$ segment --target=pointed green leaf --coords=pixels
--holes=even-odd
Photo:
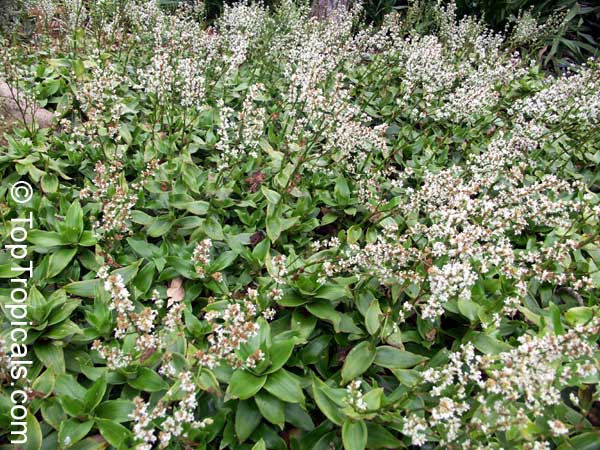
[[[97,418],[95,420],[99,430],[101,434],[108,443],[117,448],[123,448],[123,444],[129,440],[131,433],[128,429],[121,425],[117,423],[110,420]]]
[[[138,368],[137,378],[128,381],[128,384],[132,387],[140,390],[146,392],[155,392],[168,389],[169,385],[160,375],[153,370],[145,367]]]
[[[247,399],[253,396],[262,388],[266,381],[267,377],[266,375],[260,376],[256,376],[244,370],[236,370],[232,375],[226,392],[233,398],[239,398],[243,400]]]
[[[76,419],[69,419],[61,423],[58,435],[58,443],[62,446],[68,447],[77,443],[87,436],[94,424],[94,422],[90,420],[82,422]]]
[[[292,375],[289,372],[282,368],[269,376],[263,388],[281,400],[291,403],[298,403],[303,404],[305,400],[299,381]]]
[[[77,252],[77,248],[62,248],[51,254],[49,259],[48,266],[46,274],[47,278],[52,278],[61,273],[69,264]]]
[[[57,374],[65,373],[65,364],[63,348],[57,345],[36,343],[34,347],[34,352],[37,358],[48,368],[52,369]]]
[[[359,376],[363,373],[370,367],[374,360],[376,355],[375,349],[369,342],[363,341],[357,345],[348,353],[341,372],[343,382],[347,382]]]
[[[92,385],[86,393],[84,400],[84,405],[87,411],[92,411],[101,401],[106,391],[107,387],[106,381],[102,378],[100,378]]]
[[[273,424],[277,425],[282,429],[284,428],[285,416],[285,410],[283,402],[274,396],[264,391],[259,391],[254,398],[254,399],[259,410],[263,417]]]
[[[235,431],[240,443],[244,442],[253,432],[261,421],[262,417],[255,403],[251,400],[240,400],[237,405],[235,417]]]
[[[368,434],[367,427],[363,421],[356,421],[346,420],[343,425],[342,430],[342,439],[345,450],[364,450],[367,444]]]
[[[74,244],[79,242],[79,239],[84,229],[83,216],[83,211],[78,201],[74,201],[69,208],[66,215],[61,235],[66,242]]]
[[[374,364],[391,369],[404,369],[411,368],[427,359],[426,357],[419,355],[390,346],[379,346],[376,350],[376,354]]]

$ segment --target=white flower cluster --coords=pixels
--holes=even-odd
[[[285,283],[284,278],[287,274],[287,256],[280,254],[273,257],[271,261],[272,265],[272,271],[271,275],[274,281],[279,284]]]
[[[95,340],[92,344],[91,349],[97,351],[102,359],[106,360],[106,364],[108,369],[112,370],[116,370],[128,367],[131,363],[132,359],[131,355],[125,354],[122,350],[115,346],[108,347],[102,344],[100,340]]]
[[[163,326],[157,334],[156,320],[163,302],[157,289],[152,292],[151,300],[158,309],[148,306],[136,313],[136,308],[121,274],[117,273],[109,274],[109,266],[102,266],[98,271],[98,276],[103,283],[103,288],[110,296],[109,310],[117,312],[117,323],[114,333],[115,338],[122,341],[129,333],[137,333],[135,344],[136,355],[143,361],[152,355],[157,349],[166,347],[166,336],[182,324],[183,303],[181,301],[183,297],[170,295],[167,307],[167,313],[163,319]],[[107,346],[97,339],[91,348],[97,350],[102,358],[107,360],[107,367],[114,369],[126,367],[132,362],[135,352],[125,353],[116,346]],[[170,294],[174,288],[181,287],[172,282],[172,286],[166,293]]]
[[[280,254],[275,256],[271,260],[271,267],[269,270],[271,277],[274,282],[275,286],[268,292],[268,298],[275,301],[280,300],[283,296],[283,290],[281,289],[281,285],[285,284],[285,278],[288,273],[287,264],[287,256]]]
[[[9,372],[12,364],[11,359],[9,355],[7,343],[4,337],[0,336],[0,384],[10,379]]]
[[[360,247],[356,244],[339,247],[341,255],[326,262],[322,268],[328,278],[344,272],[376,276],[383,283],[404,286],[413,283],[421,288],[421,313],[423,318],[434,319],[443,314],[445,304],[452,299],[470,300],[472,287],[488,273],[495,271],[501,273],[513,283],[514,291],[506,310],[514,312],[517,299],[523,299],[526,294],[526,283],[532,279],[579,289],[592,285],[588,278],[564,271],[561,266],[577,248],[575,240],[564,240],[523,251],[516,248],[510,239],[536,224],[568,229],[581,212],[589,208],[573,195],[582,185],[563,181],[552,175],[546,175],[537,180],[529,178],[528,174],[531,169],[527,153],[537,146],[534,141],[520,135],[506,136],[499,134],[479,156],[471,157],[468,164],[463,167],[451,167],[435,173],[425,172],[421,186],[404,188],[396,213],[412,222],[402,230],[392,221],[385,222],[384,228],[375,241]],[[419,265],[425,266],[426,272],[418,270]]]
[[[364,395],[360,389],[361,385],[361,380],[354,380],[350,382],[346,388],[347,392],[347,400],[348,404],[354,408],[358,412],[365,412],[368,408],[368,407],[363,398]]]
[[[194,355],[201,366],[213,369],[222,361],[235,368],[251,368],[264,359],[265,355],[260,349],[244,358],[240,357],[238,352],[243,344],[248,343],[250,339],[258,334],[260,327],[256,321],[257,313],[257,308],[251,301],[247,300],[243,302],[230,303],[222,310],[214,309],[210,310],[204,315],[204,319],[211,325],[212,332],[208,337],[209,348],[205,350],[200,350]]]
[[[521,78],[528,70],[522,66],[518,54],[508,55],[502,48],[503,36],[487,31],[484,24],[470,16],[457,20],[455,2],[448,2],[446,6],[437,7],[438,35],[411,35],[404,39],[399,39],[400,34],[394,27],[390,31],[399,34],[393,38],[393,44],[386,47],[376,59],[375,65],[381,65],[380,71],[393,66],[394,82],[401,89],[395,101],[398,107],[404,106],[408,117],[415,121],[432,120],[472,124],[498,104],[500,97],[500,87],[509,85],[512,81]]]
[[[423,381],[431,385],[429,392],[437,404],[425,415],[411,412],[405,419],[403,433],[412,438],[413,445],[422,446],[426,441],[426,432],[438,434],[442,445],[458,442],[466,446],[467,429],[477,430],[485,435],[509,430],[514,427],[522,427],[537,417],[545,417],[553,435],[558,436],[568,433],[568,426],[552,416],[554,410],[549,407],[562,403],[560,389],[578,379],[598,376],[597,346],[592,339],[600,330],[600,318],[596,317],[589,324],[579,326],[561,335],[548,334],[541,336],[522,335],[519,339],[520,345],[512,350],[493,355],[477,355],[472,343],[462,344],[460,351],[449,354],[450,361],[442,367],[431,368],[423,372]],[[465,425],[464,416],[469,416]]]
[[[554,13],[543,22],[534,16],[533,7],[528,8],[530,9],[520,11],[513,21],[514,25],[509,35],[509,41],[512,46],[520,46],[537,43],[543,43],[543,39],[550,35],[555,34],[561,26],[565,25],[566,12],[560,12]]]
[[[206,266],[211,262],[210,253],[212,246],[212,241],[208,238],[201,241],[194,249],[192,257],[192,260],[195,266],[196,272],[202,279],[206,274]]]
[[[213,419],[207,418],[200,421],[195,418],[195,412],[198,406],[196,385],[193,380],[193,374],[188,371],[183,371],[177,374],[172,374],[178,383],[179,390],[182,394],[182,398],[173,405],[169,405],[169,394],[157,402],[149,413],[149,405],[140,397],[136,397],[134,401],[136,406],[130,417],[134,420],[133,430],[135,438],[139,443],[135,446],[135,450],[151,450],[158,440],[158,448],[163,449],[168,447],[172,440],[179,440],[188,436],[187,429],[204,428],[213,423]],[[159,430],[157,439],[156,433]]]
[[[120,274],[109,274],[109,270],[108,266],[102,266],[98,271],[97,275],[103,282],[104,290],[110,294],[109,310],[116,310],[117,314],[117,325],[115,329],[115,337],[118,339],[123,338],[131,324],[129,314],[135,310],[134,304],[130,298],[130,294]]]
[[[220,33],[225,55],[224,62],[225,72],[226,76],[232,76],[246,60],[250,52],[260,43],[260,39],[267,28],[270,19],[269,19],[266,8],[259,2],[254,4],[249,4],[242,2],[231,5],[225,4],[223,11],[217,22],[217,28]]]
[[[596,62],[590,61],[589,65],[584,67],[579,73],[557,78],[547,78],[542,89],[534,94],[516,101],[509,110],[518,122],[532,123],[545,128],[551,128],[560,124],[561,128],[572,126],[586,127],[586,129],[600,125],[600,75]]]
[[[261,105],[260,100],[266,88],[261,82],[250,86],[240,112],[236,113],[231,107],[226,106],[222,99],[218,99],[220,125],[217,130],[219,140],[215,146],[220,153],[220,159],[219,170],[229,169],[239,162],[257,158],[259,149],[259,142],[264,133],[267,116],[266,109]]]
[[[86,79],[80,83],[74,97],[79,103],[82,110],[86,115],[87,121],[80,126],[96,126],[104,120],[103,115],[109,113],[113,122],[118,123],[124,106],[122,104],[123,99],[119,91],[120,87],[128,82],[128,80],[114,63],[102,61],[97,51],[92,56],[93,60]],[[87,124],[90,120],[93,124]]]
[[[84,199],[89,197],[100,202],[100,219],[93,223],[94,233],[101,239],[111,239],[120,240],[126,235],[130,233],[131,217],[131,211],[137,201],[139,192],[144,185],[148,183],[158,168],[159,160],[153,160],[148,163],[145,170],[140,175],[141,181],[128,184],[123,173],[123,163],[118,159],[109,164],[98,161],[95,167],[95,176],[93,180],[94,186],[85,188],[80,191],[80,197]]]

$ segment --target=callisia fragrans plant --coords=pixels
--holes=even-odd
[[[0,194],[5,252],[0,253],[0,448],[154,450],[226,449],[241,450],[489,449],[564,450],[598,448],[600,420],[600,311],[598,305],[600,282],[600,65],[594,58],[557,76],[545,73],[535,58],[553,23],[542,25],[528,11],[519,14],[512,32],[494,33],[475,17],[458,17],[455,2],[417,1],[386,17],[380,26],[366,25],[359,1],[316,18],[307,3],[290,1],[229,3],[215,20],[206,19],[201,1],[26,1],[14,25],[19,33],[2,41],[0,82],[20,88],[30,107],[46,107],[55,119],[50,128],[14,125],[0,138]],[[27,443],[11,441],[13,403],[23,396]],[[23,180],[35,187],[28,202],[17,202],[10,187]],[[24,247],[15,224],[33,217]],[[19,306],[11,282],[27,295],[27,308]]]

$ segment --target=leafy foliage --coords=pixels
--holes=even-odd
[[[475,17],[462,18],[454,3],[386,16],[380,28],[364,25],[358,6],[320,21],[309,18],[309,7],[284,0],[271,9],[243,3],[225,7],[214,23],[207,22],[203,9],[160,7],[155,1],[36,2],[21,13],[35,31],[33,45],[14,39],[2,47],[2,80],[23,90],[29,108],[43,106],[57,115],[49,130],[25,123],[6,134],[0,158],[2,212],[0,394],[0,449],[10,448],[12,392],[28,389],[28,449],[259,449],[504,448],[543,449],[597,448],[600,315],[599,311],[600,71],[596,60],[560,78],[543,73],[539,64],[515,53],[524,34],[497,34]],[[27,377],[14,377],[11,294],[15,275],[27,280]],[[31,214],[35,225],[27,234],[27,257],[35,270],[11,271],[14,220]],[[20,204],[11,197],[11,186],[21,179],[36,187],[31,200]],[[543,33],[526,37],[540,43]]]

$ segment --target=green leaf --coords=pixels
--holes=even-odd
[[[362,235],[362,229],[360,225],[356,224],[350,227],[347,231],[347,242],[350,244],[354,244],[358,242]]]
[[[41,247],[46,248],[56,246],[60,246],[66,244],[63,240],[58,232],[52,231],[32,230],[28,232],[28,242]]]
[[[41,375],[36,378],[32,385],[33,390],[47,394],[51,394],[53,390],[55,385],[56,377],[54,373],[51,369],[47,369],[49,370],[44,371]]]
[[[69,208],[67,212],[61,234],[64,240],[69,243],[78,243],[84,228],[83,217],[83,211],[78,201],[74,201]]]
[[[335,402],[325,393],[329,388],[326,384],[314,377],[313,378],[313,396],[316,404],[323,414],[332,422],[340,427],[345,420],[345,416],[341,411],[341,406]]]
[[[372,423],[368,423],[367,426],[368,435],[367,446],[370,449],[379,449],[383,448],[390,449],[397,449],[402,448],[402,442],[396,438],[384,427],[380,425]]]
[[[41,186],[42,190],[46,193],[53,193],[57,191],[59,183],[58,180],[57,176],[53,174],[44,174],[46,175],[42,176],[41,182]]]
[[[343,383],[347,382],[359,376],[369,368],[373,362],[376,354],[375,349],[369,342],[363,341],[357,345],[348,353],[341,372]]]
[[[214,240],[223,240],[224,238],[222,227],[220,223],[215,216],[209,216],[204,222],[204,231],[208,237]]]
[[[85,415],[85,409],[82,401],[68,396],[63,396],[58,398],[63,410],[69,415],[73,417],[79,417]]]
[[[84,400],[84,405],[87,411],[92,411],[101,401],[106,391],[107,387],[106,381],[102,378],[100,378],[92,385],[86,393]]]
[[[377,388],[371,390],[363,396],[364,403],[367,405],[367,410],[376,410],[380,408],[383,395],[383,388]]]
[[[22,446],[23,450],[40,450],[42,447],[42,431],[39,423],[34,414],[28,413],[26,420],[27,428],[27,442]]]
[[[276,205],[279,201],[281,197],[281,195],[277,192],[269,189],[262,185],[261,187],[261,191],[269,203]]]
[[[153,370],[145,367],[138,368],[137,378],[128,381],[128,384],[132,387],[140,390],[146,392],[155,392],[168,389],[169,385],[160,375]]]
[[[107,447],[107,443],[103,440],[99,440],[97,436],[92,436],[84,439],[78,443],[68,449],[69,450],[105,450]]]
[[[594,312],[592,308],[582,306],[584,307],[575,307],[571,308],[565,312],[565,317],[568,323],[573,326],[583,325],[588,323],[594,316]]]
[[[141,239],[127,238],[127,242],[136,253],[140,256],[144,258],[150,259],[154,257],[155,253],[158,252],[158,247],[154,246],[153,244],[149,244],[145,239]]]
[[[133,223],[149,226],[156,220],[156,218],[145,213],[141,211],[135,210],[134,209],[131,213],[131,219]]]
[[[303,430],[312,431],[315,427],[313,422],[310,416],[299,404],[295,403],[285,403],[285,412],[286,422],[287,422]]]
[[[266,446],[264,441],[262,438],[250,449],[253,450],[266,450]]]
[[[43,322],[47,317],[51,306],[44,297],[34,285],[29,289],[28,302],[29,309],[28,314],[30,318],[39,323]]]
[[[68,319],[57,325],[50,328],[48,332],[44,334],[45,338],[61,340],[66,338],[67,336],[71,336],[77,334],[83,334],[83,330],[72,321]]]
[[[269,255],[270,245],[271,244],[269,239],[263,239],[260,243],[256,245],[252,251],[252,255],[262,264],[267,260],[267,256]]]
[[[63,348],[52,343],[46,344],[37,343],[34,347],[34,352],[37,358],[47,367],[53,370],[57,374],[65,373],[65,364]]]
[[[285,340],[275,341],[272,345],[270,351],[270,360],[271,364],[269,368],[265,373],[272,373],[277,371],[287,362],[291,355],[293,351],[295,343],[294,339],[287,339]]]
[[[62,422],[67,419],[67,417],[60,404],[56,399],[51,398],[45,401],[41,406],[41,414],[44,421],[55,429],[59,429]]]
[[[236,252],[230,251],[226,251],[219,255],[217,259],[210,264],[209,268],[209,272],[213,272],[220,271],[230,266],[236,259],[238,255]]]
[[[335,285],[325,285],[320,287],[317,292],[315,296],[318,298],[334,301],[339,299],[348,296],[347,288],[345,286]]]
[[[342,430],[342,439],[345,450],[364,450],[367,444],[368,434],[367,427],[363,421],[357,421],[347,420],[343,423]]]
[[[269,376],[263,388],[278,398],[286,402],[303,404],[305,400],[299,381],[292,375],[289,372],[282,368]]]
[[[58,443],[62,446],[68,447],[77,443],[87,436],[94,424],[94,422],[90,420],[82,422],[76,419],[69,419],[61,423],[58,435]]]
[[[129,129],[128,125],[125,123],[121,123],[119,127],[119,133],[120,135],[126,143],[130,145],[132,142],[133,138]]]
[[[55,389],[54,391],[58,398],[66,396],[74,398],[79,400],[83,400],[87,391],[83,386],[81,386],[71,374],[63,374],[58,376],[57,375]]]
[[[263,417],[273,424],[277,425],[282,429],[284,428],[285,414],[284,403],[274,396],[264,391],[259,391],[254,398],[254,399],[259,410]]]
[[[273,242],[277,241],[280,235],[282,230],[282,226],[281,217],[276,214],[269,216],[266,220],[266,229],[269,239]]]
[[[100,403],[95,409],[94,413],[96,417],[107,419],[120,423],[132,420],[130,415],[135,408],[135,404],[132,401],[116,399],[118,400],[110,400]]]
[[[124,283],[127,283],[134,279],[134,278],[138,272],[140,266],[144,259],[140,259],[135,262],[124,267],[122,267],[111,273],[114,274],[121,274]]]
[[[267,377],[266,375],[258,376],[253,375],[246,371],[242,370],[237,370],[232,374],[226,393],[232,398],[238,398],[244,400],[252,397],[262,388],[266,381]]]
[[[138,272],[133,281],[133,285],[142,293],[146,293],[150,288],[154,279],[155,269],[155,263],[149,262]]]
[[[365,323],[367,330],[369,334],[374,335],[378,330],[381,324],[382,311],[381,311],[378,300],[374,299],[371,303],[368,308],[366,312],[365,319]]]
[[[96,294],[96,290],[102,286],[100,279],[91,279],[89,280],[72,282],[64,286],[65,291],[70,294],[81,297],[95,298]]]
[[[194,278],[196,275],[192,261],[188,258],[183,258],[175,256],[170,256],[165,258],[167,265],[176,271],[181,275],[186,278]],[[156,258],[153,262],[157,263]]]
[[[333,327],[338,327],[340,323],[341,319],[341,314],[337,311],[336,311],[331,302],[325,300],[321,300],[316,302],[305,305],[305,307],[309,313],[320,319],[330,322],[335,326]]]
[[[235,431],[240,443],[244,442],[253,432],[261,421],[262,417],[255,403],[251,400],[240,400],[236,408],[235,421]]]
[[[173,222],[169,216],[162,216],[157,218],[153,222],[147,229],[147,234],[152,237],[159,237],[163,236],[169,232],[172,226]]]
[[[600,435],[596,432],[586,432],[575,436],[569,439],[567,443],[560,445],[556,450],[600,450]]]
[[[490,336],[482,333],[478,333],[472,341],[474,346],[481,352],[485,354],[491,355],[495,355],[504,352],[509,351],[513,348],[510,345],[504,342],[497,340]]]
[[[469,299],[460,298],[457,302],[458,308],[461,314],[466,317],[471,321],[475,321],[478,320],[478,314],[480,307],[473,301]]]
[[[561,312],[559,307],[554,303],[550,303],[548,310],[550,321],[553,330],[556,335],[560,335],[564,334],[564,328],[562,324],[561,317]]]
[[[58,250],[50,255],[47,269],[46,278],[53,278],[65,269],[69,264],[77,252],[77,248],[64,248]]]
[[[101,434],[107,442],[113,446],[118,448],[122,448],[124,443],[128,441],[131,435],[131,433],[128,429],[121,425],[117,423],[110,420],[97,418],[95,420],[99,430]]]
[[[334,195],[337,203],[343,205],[349,202],[350,196],[350,189],[347,181],[343,176],[339,176],[336,180],[334,191]]]
[[[25,270],[23,269],[16,269],[19,265],[12,263],[8,263],[10,264],[0,264],[0,279],[3,278],[13,278],[17,277],[25,272]],[[14,268],[17,270],[12,270]]]
[[[210,205],[208,202],[202,201],[194,201],[185,205],[185,209],[189,212],[194,215],[201,216],[207,214],[207,213],[209,209]]]
[[[377,365],[392,369],[402,369],[411,368],[427,359],[426,357],[406,351],[401,350],[391,346],[379,346],[376,350],[376,354],[374,362]]]

